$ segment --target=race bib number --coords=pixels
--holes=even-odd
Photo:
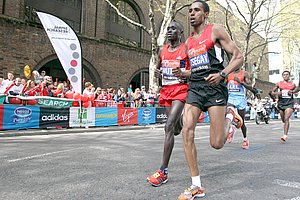
[[[182,82],[182,81],[173,75],[172,69],[179,67],[183,71],[185,71],[186,67],[186,63],[185,60],[162,60],[161,64],[162,74],[162,84],[165,85],[177,84]]]
[[[209,69],[209,62],[210,64],[208,53],[206,50],[206,49],[205,45],[200,45],[199,47],[190,49],[188,53],[190,58],[190,64],[192,72],[196,72],[197,71]]]
[[[240,86],[242,85],[238,84],[229,83],[228,86],[228,91],[231,92],[241,92],[242,87]]]
[[[281,91],[282,93],[282,98],[291,98],[291,97],[288,93],[289,90],[283,90]]]

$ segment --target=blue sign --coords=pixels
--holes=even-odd
[[[138,111],[138,124],[155,124],[156,122],[156,109],[154,108],[150,108],[146,107],[148,108],[139,108]]]
[[[3,129],[18,129],[35,128],[39,128],[39,123],[40,111],[39,107],[35,106],[21,106],[5,105],[4,108]]]
[[[95,126],[106,126],[117,125],[118,123],[118,108],[112,108],[114,107],[107,108],[103,108],[105,107],[97,108],[96,106],[95,111]]]
[[[203,113],[205,114],[204,121],[205,123],[209,123],[210,122],[210,118],[208,112]]]

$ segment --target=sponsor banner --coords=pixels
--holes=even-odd
[[[166,113],[166,108],[164,107],[158,107],[160,108],[156,108],[155,119],[157,124],[158,123],[164,123],[166,122],[168,117]]]
[[[40,108],[35,106],[22,106],[4,105],[4,111],[3,116],[5,116],[3,119],[3,123],[2,125],[3,129],[18,129],[35,128],[39,128],[39,126]]]
[[[210,122],[210,118],[208,112],[205,112],[204,115],[204,121],[205,123],[209,123]]]
[[[203,121],[204,123],[205,113],[203,112],[202,111],[198,120],[198,122],[202,123]]]
[[[71,107],[74,100],[61,98],[57,98],[49,97],[51,98],[43,97],[36,97],[37,99],[37,104],[41,106],[54,107]]]
[[[118,123],[118,108],[108,107],[110,108],[96,108],[95,111],[95,126],[106,126],[117,125]]]
[[[131,125],[138,124],[138,109],[136,108],[119,108],[118,111],[118,124],[121,125]]]
[[[46,32],[64,70],[72,86],[74,91],[81,94],[82,88],[82,63],[81,46],[77,36],[73,29],[65,22],[59,18],[50,14],[41,12],[36,12]]]
[[[151,108],[147,107],[149,108],[138,108],[138,124],[152,124],[156,123],[156,110],[155,108]]]
[[[2,127],[3,122],[3,118],[4,114],[3,116],[4,112],[4,105],[0,105],[0,130],[4,129]]]
[[[95,108],[91,107],[89,108],[82,108],[82,110],[81,112],[79,107],[71,107],[70,109],[70,113],[69,126],[72,127],[89,126],[95,126]]]
[[[69,108],[52,108],[50,109],[46,107],[40,107],[40,128],[55,127],[59,127],[57,126],[64,127],[68,127],[69,123]]]
[[[0,104],[3,104],[6,98],[6,95],[0,95]]]

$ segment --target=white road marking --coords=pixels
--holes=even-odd
[[[9,163],[25,160],[27,160],[31,159],[38,158],[50,155],[61,153],[72,151],[79,149],[82,149],[80,148],[74,148],[72,149],[71,149],[59,151],[46,153],[37,155],[29,156],[21,158],[20,158],[9,160],[8,161]]]
[[[300,200],[300,196],[295,197],[290,199],[284,199],[287,200]]]
[[[279,185],[282,186],[294,188],[300,189],[300,183],[298,182],[292,182],[284,180],[279,179],[275,179],[274,182],[274,183]]]

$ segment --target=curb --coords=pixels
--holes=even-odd
[[[155,124],[153,125],[145,125],[125,126],[117,126],[103,127],[75,128],[64,128],[34,129],[26,129],[12,130],[8,130],[0,131],[0,137],[5,137],[24,136],[45,135],[60,134],[71,134],[75,133],[94,132],[102,132],[113,131],[134,130],[138,130],[156,128],[163,128],[165,124]]]

